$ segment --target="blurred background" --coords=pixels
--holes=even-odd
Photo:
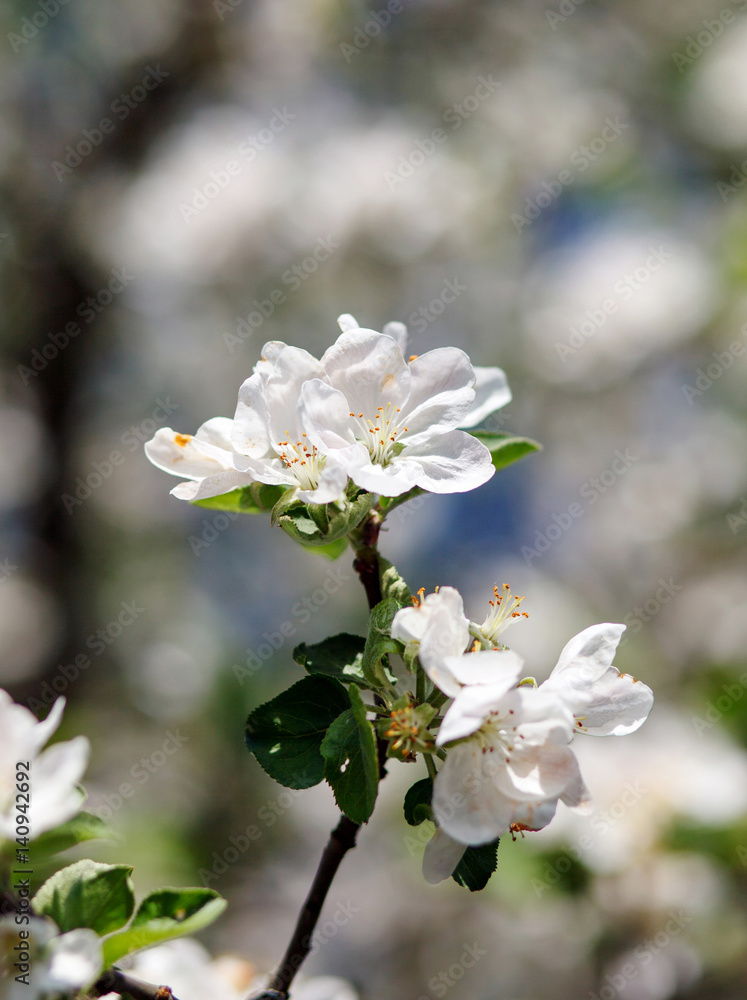
[[[483,893],[426,885],[419,871],[424,838],[401,818],[402,791],[424,774],[420,766],[392,766],[375,813],[332,889],[308,972],[347,975],[366,1000],[525,1000],[738,998],[747,990],[747,613],[747,398],[747,5],[743,1],[399,0],[347,3],[328,0],[118,0],[9,0],[2,9],[0,136],[0,684],[43,717],[57,692],[69,699],[62,737],[85,732],[94,746],[86,783],[90,804],[122,837],[84,853],[133,865],[139,894],[158,884],[206,884],[229,897],[230,910],[203,938],[214,953],[235,953],[268,970],[282,952],[336,812],[329,788],[291,793],[271,783],[242,746],[245,714],[300,676],[292,645],[366,627],[365,600],[346,555],[334,564],[305,553],[261,517],[231,518],[169,497],[175,481],[147,463],[141,445],[162,425],[191,433],[208,417],[233,414],[237,392],[268,339],[284,340],[319,354],[334,340],[342,311],[377,330],[392,318],[409,323],[412,353],[455,344],[478,364],[504,367],[516,398],[488,426],[537,438],[545,448],[470,495],[426,498],[392,515],[381,547],[414,588],[452,583],[464,593],[468,615],[482,621],[493,583],[510,582],[530,616],[506,637],[539,679],[548,674],[567,639],[591,623],[623,620],[629,627],[616,662],[655,688],[655,711],[638,735],[576,742],[599,811],[590,818],[563,811],[544,833],[500,844],[498,873]],[[465,948],[480,954],[467,969]]]

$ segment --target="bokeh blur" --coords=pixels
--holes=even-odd
[[[425,498],[392,516],[382,547],[412,586],[457,585],[471,617],[482,621],[493,583],[509,582],[531,616],[506,635],[538,678],[548,675],[564,642],[590,623],[623,621],[629,626],[616,663],[649,683],[658,698],[649,722],[633,737],[579,740],[578,754],[599,810],[589,818],[562,811],[548,830],[499,847],[499,871],[483,894],[426,885],[419,873],[423,839],[401,817],[402,792],[425,772],[418,766],[392,766],[374,815],[332,889],[307,973],[345,975],[367,1000],[737,999],[747,991],[747,567],[747,4],[742,0],[372,0],[366,3],[325,0],[7,0],[2,9],[0,135],[0,684],[43,716],[57,692],[69,699],[61,739],[85,732],[94,748],[86,783],[90,808],[111,821],[122,840],[79,853],[133,865],[138,893],[160,884],[208,884],[230,899],[228,914],[202,937],[214,954],[235,953],[265,971],[280,957],[337,811],[328,787],[292,794],[269,781],[242,745],[245,714],[299,676],[292,645],[366,627],[365,599],[347,556],[333,563],[307,553],[260,517],[231,518],[169,497],[175,481],[147,463],[141,445],[162,425],[191,433],[208,417],[233,414],[237,392],[268,339],[284,340],[319,354],[335,339],[337,314],[349,312],[375,330],[393,318],[409,323],[412,354],[449,344],[507,372],[515,400],[489,426],[537,438],[545,448],[469,495]]]

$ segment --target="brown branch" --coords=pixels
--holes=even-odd
[[[313,933],[332,882],[346,853],[355,846],[359,826],[343,814],[337,826],[332,832],[322,855],[311,888],[300,912],[293,935],[281,963],[266,988],[255,1000],[287,1000],[290,987],[299,968],[311,950]],[[353,565],[364,587],[371,610],[382,600],[379,557],[377,544],[381,523],[378,513],[372,511],[353,539],[356,557]],[[377,745],[380,781],[386,774],[385,766],[387,743],[377,735]]]
[[[116,969],[110,969],[99,978],[89,992],[92,996],[97,997],[113,992],[130,997],[134,1000],[178,1000],[168,986],[156,986],[129,976]]]

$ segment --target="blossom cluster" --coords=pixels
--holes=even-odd
[[[502,369],[473,367],[466,353],[456,348],[442,348],[405,358],[407,330],[402,323],[389,323],[381,333],[359,327],[353,316],[343,315],[338,321],[343,333],[319,360],[304,350],[274,340],[266,344],[251,376],[241,386],[234,418],[209,418],[193,436],[162,427],[146,445],[146,456],[158,467],[185,480],[171,491],[176,497],[190,501],[205,500],[257,482],[296,490],[299,501],[324,505],[339,500],[350,480],[366,491],[397,498],[416,487],[435,493],[464,492],[484,484],[495,472],[487,447],[462,428],[474,427],[512,398]]]
[[[569,744],[578,732],[598,736],[630,734],[640,727],[652,709],[653,695],[648,686],[616,668],[612,662],[625,625],[606,623],[589,627],[568,641],[548,679],[538,685],[534,678],[522,678],[523,660],[499,640],[505,628],[524,613],[518,610],[522,598],[512,598],[507,584],[502,593],[496,590],[487,619],[479,625],[466,619],[461,595],[453,588],[445,586],[397,612],[392,624],[391,636],[404,644],[404,660],[412,664],[416,658],[433,686],[430,703],[453,699],[440,722],[434,745],[446,754],[434,782],[431,808],[438,829],[426,848],[423,871],[427,880],[436,883],[452,874],[467,847],[491,843],[507,831],[540,830],[553,818],[559,801],[574,809],[587,812],[593,804]]]

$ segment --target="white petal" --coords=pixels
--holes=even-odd
[[[423,857],[422,870],[425,880],[430,884],[437,884],[450,877],[459,863],[466,848],[464,844],[453,839],[438,826],[433,835],[426,845]]]
[[[224,450],[205,440],[200,440],[195,436],[178,433],[170,428],[160,428],[152,439],[145,444],[145,452],[149,460],[159,468],[168,473],[189,479],[199,479],[233,468],[232,452]]]
[[[496,781],[505,795],[517,801],[543,800],[553,798],[558,798],[575,779],[578,771],[577,761],[571,750],[566,746],[549,743],[542,746],[516,746],[510,756],[507,765],[496,772]]]
[[[198,481],[189,481],[179,484],[170,491],[172,495],[182,500],[193,501],[211,498],[222,495],[238,488],[249,485],[255,480],[252,476],[235,470],[231,470],[208,476]]]
[[[394,406],[402,407],[408,395],[410,384],[410,374],[409,369],[396,342],[390,337],[372,330],[356,329],[342,333],[334,345],[326,351],[322,358],[324,369],[331,384],[345,395],[351,411],[363,412],[368,420],[376,417],[378,407],[390,403]]]
[[[537,802],[524,802],[517,805],[514,811],[511,822],[526,830],[537,831],[547,826],[554,817],[557,807],[557,799],[553,799]]]
[[[507,684],[506,692],[518,682],[524,665],[523,659],[512,650],[486,650],[447,659],[447,664],[452,673],[462,685],[496,685]]]
[[[60,723],[66,702],[64,697],[59,697],[55,701],[46,718],[42,721],[37,723],[33,714],[29,712],[29,715],[34,723],[32,739],[32,745],[31,755],[35,757],[57,729]],[[16,706],[20,709],[23,706]]]
[[[422,434],[426,440],[431,433],[455,429],[460,424],[474,397],[474,373],[468,357],[464,352],[456,348],[440,348],[428,352],[410,362],[411,388],[402,419],[408,430],[406,439],[408,443],[416,443]]]
[[[337,322],[340,329],[344,332],[359,328],[359,324],[355,318],[350,314],[343,314],[338,317]]]
[[[614,667],[610,667],[601,677],[595,681],[588,693],[590,700],[584,707],[578,720],[581,724],[578,728],[584,732],[596,736],[629,734],[637,730],[647,718],[653,706],[654,696],[651,690],[647,685],[628,674],[622,674]]]
[[[467,428],[476,426],[492,413],[510,402],[512,395],[508,385],[505,373],[498,367],[473,367],[476,378],[475,389],[475,397],[469,409],[460,422],[461,427]]]
[[[305,382],[301,388],[301,394],[299,402],[299,419],[309,435],[312,444],[325,453],[330,449],[338,449],[347,448],[355,444],[355,436],[352,428],[348,403],[343,393],[318,379],[313,379]]]
[[[392,337],[397,343],[404,356],[406,350],[408,333],[406,325],[398,321],[391,321],[384,326],[382,332],[386,335]]]
[[[466,845],[488,843],[503,833],[509,826],[516,803],[507,798],[498,788],[495,781],[496,770],[502,766],[500,762],[488,762],[489,754],[484,754],[475,742],[466,742],[451,749],[435,780],[432,807],[438,823],[448,835]]]
[[[477,731],[491,712],[500,708],[507,694],[516,683],[516,679],[511,673],[507,673],[500,682],[488,685],[476,684],[462,688],[442,721],[436,743],[441,746],[449,742],[469,736]],[[476,653],[467,655],[478,656],[484,654]]]
[[[622,624],[603,623],[591,626],[572,638],[562,650],[559,659],[548,680],[552,681],[561,677],[564,672],[573,668],[574,682],[582,680],[589,684],[601,676],[612,663],[621,636],[626,627]]]
[[[386,467],[372,463],[367,450],[363,449],[340,456],[341,460],[345,461],[351,479],[360,487],[370,492],[374,492],[387,497],[395,497],[404,494],[418,484],[423,475],[422,468],[419,463],[396,461]]]
[[[33,838],[75,816],[82,806],[83,799],[77,785],[86,769],[90,753],[90,742],[82,735],[69,741],[58,743],[44,751],[33,763],[34,792],[31,803],[30,823]]]
[[[304,382],[324,377],[324,371],[320,363],[307,351],[293,347],[285,347],[275,358],[271,368],[262,378],[262,391],[267,413],[267,424],[271,447],[276,448],[278,442],[287,440],[290,435],[294,442],[300,440],[304,429],[301,425],[298,415],[298,404]]]
[[[61,935],[51,941],[47,947],[48,965],[40,985],[45,992],[60,992],[67,993],[76,992],[94,982],[102,969],[103,962],[102,949],[99,937],[94,931],[84,928],[80,928]]]
[[[320,504],[325,504],[338,500],[346,487],[348,479],[347,472],[341,465],[328,461],[320,475],[317,487],[313,490],[299,490],[298,497],[304,502]]]
[[[428,625],[422,638],[419,654],[421,661],[426,668],[436,663],[443,661],[445,657],[461,655],[465,649],[469,640],[469,624],[464,612],[462,595],[454,587],[443,587],[437,592],[426,596],[423,609],[428,615]]]
[[[263,373],[257,372],[241,384],[232,429],[232,447],[240,454],[259,457],[266,456],[270,449],[267,410],[263,392],[264,378]],[[267,371],[271,371],[274,363],[269,361],[264,364]]]
[[[399,464],[415,459],[420,468],[415,484],[431,492],[442,494],[469,491],[482,485],[492,477],[495,471],[489,451],[482,443],[466,432],[455,430],[441,434],[437,434],[427,440],[411,446],[409,442],[399,457]]]
[[[224,417],[215,417],[204,422],[196,432],[195,437],[198,441],[203,441],[225,451],[233,452],[232,436],[233,428],[233,419]]]

